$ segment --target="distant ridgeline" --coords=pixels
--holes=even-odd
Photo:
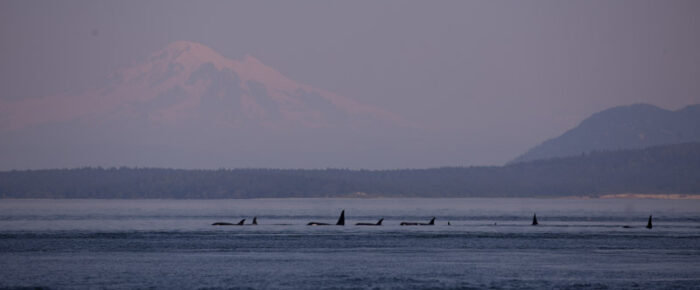
[[[687,143],[640,149],[609,152],[596,152],[578,156],[518,163],[500,167],[458,167],[427,169],[378,170],[352,170],[336,169],[314,170],[252,169],[213,170],[185,170],[145,168],[93,168],[10,171],[0,172],[0,197],[7,198],[235,198],[388,196],[395,197],[522,197],[545,196],[595,196],[626,193],[655,194],[700,194],[700,143]]]
[[[700,105],[691,105],[676,111],[671,111],[647,104],[634,104],[636,105],[614,107],[594,114],[583,121],[576,127],[555,138],[546,141],[511,161],[513,163],[558,157],[574,156],[594,151],[606,151],[626,149],[639,149],[662,145],[695,142],[700,142]]]

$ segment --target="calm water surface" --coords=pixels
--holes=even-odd
[[[228,288],[308,289],[325,288],[452,288],[532,289],[551,288],[589,289],[700,289],[700,200],[550,199],[294,199],[206,200],[0,200],[0,289],[21,287],[122,289],[143,288],[169,289]],[[346,210],[346,226],[308,227],[305,223],[312,221],[335,223],[342,208]],[[214,227],[213,222],[237,222],[245,217],[248,224],[256,215],[259,226]],[[426,222],[433,216],[437,217],[435,226],[400,227],[402,221]],[[385,219],[382,227],[354,227],[355,222],[376,222],[380,217]],[[654,229],[644,229],[649,214],[654,214]],[[535,211],[541,225],[534,227],[529,225]]]

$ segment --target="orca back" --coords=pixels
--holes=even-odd
[[[385,218],[381,218],[377,223],[376,225],[381,225],[384,219]]]
[[[245,219],[243,219],[236,225],[244,225]]]
[[[434,225],[435,219],[435,217],[433,217],[428,224],[429,225]]]
[[[646,228],[648,229],[652,229],[652,217],[650,214]]]
[[[254,217],[253,222],[252,220],[252,225],[257,225],[257,217]]]

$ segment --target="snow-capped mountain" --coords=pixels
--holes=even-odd
[[[250,55],[241,60],[228,59],[202,44],[183,41],[178,41],[170,44],[163,49],[154,53],[143,62],[113,73],[104,84],[78,93],[24,100],[13,103],[3,103],[0,111],[3,121],[0,125],[1,131],[20,130],[33,126],[81,119],[93,123],[110,119],[129,118],[142,118],[149,126],[176,125],[196,121],[205,121],[222,127],[237,128],[252,126],[272,129],[293,127],[310,128],[329,128],[346,127],[359,129],[367,125],[396,125],[403,126],[408,124],[395,114],[373,107],[364,105],[334,93],[295,82]]]
[[[143,166],[194,167],[310,167],[363,165],[356,157],[378,148],[392,152],[385,133],[411,129],[413,125],[396,114],[358,102],[331,92],[293,81],[250,55],[240,60],[230,59],[199,43],[180,41],[170,44],[134,65],[114,72],[102,83],[75,93],[0,102],[0,169],[90,166]]]

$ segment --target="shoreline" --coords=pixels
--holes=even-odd
[[[623,194],[616,194],[602,195],[597,198],[602,199],[661,199],[682,200],[700,200],[700,195],[694,194],[643,194],[625,193]]]

